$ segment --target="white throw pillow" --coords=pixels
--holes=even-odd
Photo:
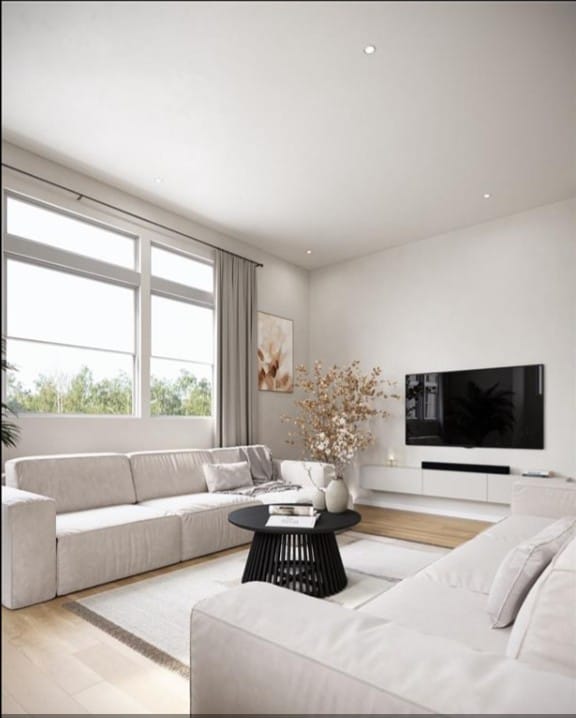
[[[210,492],[230,490],[253,485],[253,482],[247,461],[218,464],[204,464],[203,469],[206,483]]]
[[[561,548],[569,541],[576,531],[576,517],[565,517],[555,522],[533,537],[521,543],[509,552],[498,569],[491,587],[488,599],[488,613],[491,619],[493,628],[503,628],[513,623],[520,608],[531,587]]]
[[[576,677],[576,537],[564,548],[558,554],[530,591],[519,612],[508,642],[506,654],[509,658],[514,658],[531,664],[543,669],[563,673],[571,677]]]

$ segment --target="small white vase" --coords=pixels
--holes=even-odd
[[[326,509],[326,502],[325,491],[324,489],[316,488],[313,493],[312,498],[312,502],[313,508],[320,511]]]
[[[326,490],[326,507],[329,513],[341,513],[348,509],[349,495],[349,491],[342,477],[336,477],[330,481]]]

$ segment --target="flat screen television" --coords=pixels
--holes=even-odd
[[[544,449],[544,365],[534,365],[416,374],[406,375],[406,445],[422,445],[530,449]]]

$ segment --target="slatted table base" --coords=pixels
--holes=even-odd
[[[264,581],[320,598],[332,595],[344,589],[347,584],[347,579],[334,533],[315,534],[311,533],[265,533],[255,532],[241,582]]]

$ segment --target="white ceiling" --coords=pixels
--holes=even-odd
[[[3,7],[3,131],[5,139],[73,167],[305,267],[317,267],[576,195],[576,2],[558,2],[4,2]],[[370,57],[362,52],[368,43],[378,48]]]

